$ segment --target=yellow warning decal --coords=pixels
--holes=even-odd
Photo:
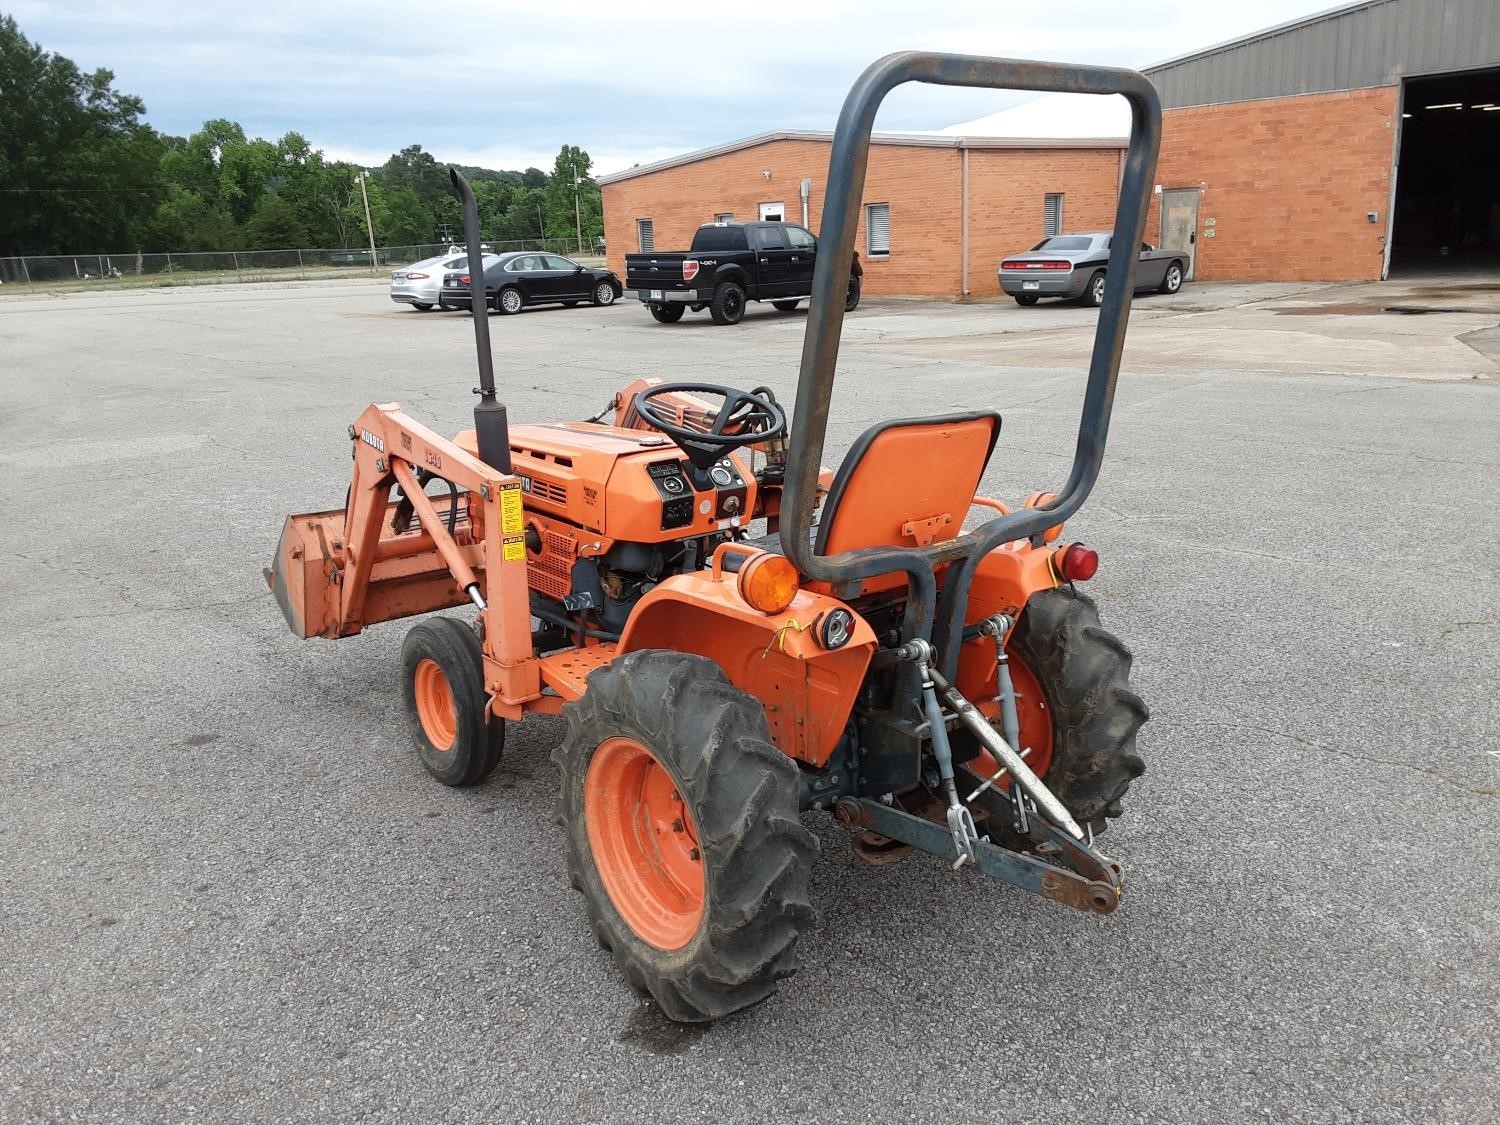
[[[500,500],[502,523],[502,535],[521,534],[524,529],[522,486],[518,485],[502,486]],[[506,559],[511,558],[507,552]]]
[[[525,561],[525,543],[524,536],[503,538],[503,560],[506,562]]]

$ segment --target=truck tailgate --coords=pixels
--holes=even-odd
[[[682,262],[693,255],[687,252],[626,254],[626,288],[634,290],[649,289],[663,289],[682,290],[694,287],[683,280]]]

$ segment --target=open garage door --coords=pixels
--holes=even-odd
[[[1427,270],[1500,271],[1500,69],[1405,80],[1391,252],[1391,273],[1407,273]]]

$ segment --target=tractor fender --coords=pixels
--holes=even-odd
[[[706,571],[669,576],[640,599],[626,624],[617,652],[657,649],[693,653],[715,661],[735,685],[762,701],[776,745],[789,756],[819,767],[828,761],[841,739],[878,640],[868,623],[842,601],[824,594],[801,589],[784,612],[768,615],[748,605],[739,594],[735,574]],[[834,609],[846,609],[855,619],[848,643],[833,651],[821,647],[816,626]]]
[[[972,582],[966,614],[966,625],[972,625],[1002,612],[1017,621],[1034,593],[1055,588],[1064,584],[1056,568],[1056,558],[1066,547],[1035,547],[1023,540],[998,546],[980,561]],[[992,701],[998,693],[994,643],[989,637],[975,636],[964,642],[960,649],[956,684],[966,699]]]

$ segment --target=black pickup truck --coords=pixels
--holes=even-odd
[[[722,222],[702,225],[696,232],[690,251],[629,253],[625,256],[627,285],[660,323],[676,323],[687,309],[698,311],[708,307],[715,324],[730,325],[740,322],[747,301],[770,301],[776,309],[789,312],[810,295],[817,250],[817,238],[799,225],[781,222]],[[862,270],[855,254],[845,308],[850,312],[858,305]]]

